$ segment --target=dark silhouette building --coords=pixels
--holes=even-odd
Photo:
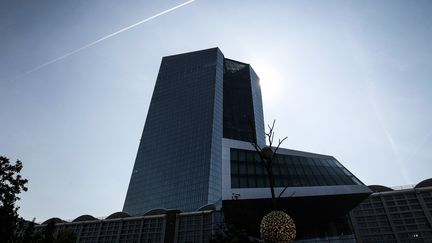
[[[281,195],[277,203],[277,208],[286,212],[293,218],[297,226],[297,239],[306,242],[334,242],[338,240],[345,242],[355,242],[354,235],[348,217],[349,211],[357,205],[372,192],[333,156],[279,148],[273,163],[273,172],[275,179],[275,196]],[[222,162],[222,200],[224,217],[226,222],[241,226],[250,234],[259,237],[259,229],[260,221],[265,214],[274,209],[272,203],[267,174],[260,164],[260,159],[258,154],[250,143],[231,139],[223,139]]]
[[[350,215],[355,234],[358,242],[432,242],[432,178],[421,182],[411,188],[406,188],[394,189],[378,185],[368,186],[374,193],[351,211]]]

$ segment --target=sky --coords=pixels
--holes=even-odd
[[[93,0],[60,1],[56,0],[26,1],[2,0],[0,6],[0,155],[23,162],[23,176],[29,180],[27,192],[21,194],[19,215],[40,222],[52,217],[71,220],[86,213],[100,218],[122,209],[133,165],[162,56],[215,47],[219,47],[226,57],[251,64],[260,78],[266,124],[276,120],[276,137],[289,136],[282,146],[286,148],[332,155],[367,185],[376,184],[391,186],[415,184],[432,176],[432,61],[432,1],[387,0],[379,1],[227,1],[197,0],[105,39],[82,50],[86,45],[187,1],[145,1],[141,0],[119,1]]]

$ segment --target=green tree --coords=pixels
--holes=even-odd
[[[16,231],[19,226],[23,221],[23,219],[19,217],[18,212],[19,207],[15,203],[20,199],[17,195],[23,191],[27,191],[27,187],[25,186],[28,180],[23,178],[20,174],[23,167],[21,161],[17,160],[15,164],[11,164],[8,158],[0,155],[0,239],[2,239],[2,242],[14,242],[16,239]]]

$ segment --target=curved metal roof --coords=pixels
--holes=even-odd
[[[201,211],[212,210],[216,210],[216,206],[213,204],[208,204],[206,205],[205,205],[197,209],[196,211]]]
[[[51,221],[54,221],[55,224],[59,223],[63,223],[68,221],[65,221],[59,218],[55,217],[53,218],[51,218],[43,222],[42,224],[47,224]]]
[[[418,183],[414,188],[415,188],[431,187],[432,185],[432,178],[428,178],[430,179],[426,179]]]
[[[119,211],[120,212],[116,212],[112,214],[105,218],[107,219],[111,219],[124,218],[131,217],[131,215],[129,215],[129,214],[125,212]]]
[[[143,214],[144,216],[153,215],[157,215],[166,214],[166,211],[168,210],[161,208],[155,208],[157,209],[152,209]]]
[[[34,223],[35,226],[40,224],[33,221],[25,220],[24,218],[23,222],[24,226],[26,226],[32,223]]]
[[[78,217],[71,222],[78,222],[87,221],[98,220],[98,219],[90,215],[82,215]]]
[[[367,187],[374,192],[379,192],[394,191],[394,190],[388,187],[380,185],[371,185]]]

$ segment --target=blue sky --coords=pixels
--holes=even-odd
[[[333,155],[366,184],[380,184],[390,186],[413,184],[432,176],[432,79],[432,16],[432,3],[428,1],[265,1],[221,1],[199,0],[154,19],[32,73],[24,75],[27,71],[125,27],[186,1],[53,1],[7,1],[0,2],[0,153],[13,160],[20,159],[24,164],[23,175],[29,179],[29,191],[22,194],[20,214],[26,218],[41,221],[54,216],[69,219],[85,214],[104,216],[121,210],[159,66],[162,56],[218,46],[228,58],[250,63],[261,79],[265,119],[268,124],[276,118],[277,137],[289,136],[283,146],[288,148]]]

